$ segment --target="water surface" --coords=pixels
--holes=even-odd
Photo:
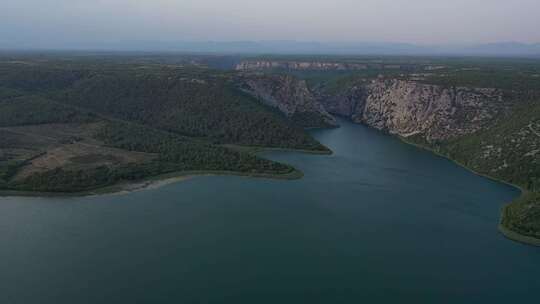
[[[79,198],[0,198],[0,303],[307,303],[496,303],[535,302],[540,288],[540,249],[508,241],[496,230],[500,207],[519,194],[516,189],[475,175],[449,161],[367,128],[342,121],[341,129],[313,131],[315,136],[334,151],[334,155],[322,156],[283,152],[266,153],[266,157],[292,164],[305,172],[304,179],[293,181],[254,179],[239,177],[200,177],[156,189],[123,195]]]

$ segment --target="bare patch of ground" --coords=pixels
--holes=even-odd
[[[131,163],[140,163],[150,161],[155,158],[155,154],[128,151],[104,146],[98,141],[92,138],[93,134],[104,124],[99,123],[75,124],[50,124],[10,127],[0,128],[0,160],[12,160],[27,161],[25,165],[21,167],[12,179],[16,180],[22,180],[35,173],[39,173],[62,167],[68,170],[77,170],[95,168],[101,166],[113,167],[125,165]]]
[[[68,170],[76,170],[94,168],[102,166],[113,167],[119,166],[131,163],[140,163],[150,161],[156,156],[149,153],[135,152],[95,145],[81,142],[70,144],[65,144],[47,151],[46,153],[32,160],[28,164],[21,168],[14,178],[16,180],[21,180],[35,173],[39,173],[62,167]]]

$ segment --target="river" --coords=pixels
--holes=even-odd
[[[342,120],[340,129],[312,131],[314,136],[334,151],[334,155],[324,156],[285,152],[268,152],[263,156],[294,165],[306,174],[303,179],[292,181],[220,176],[199,177],[153,189],[128,194],[78,198],[0,198],[0,303],[235,303],[514,303],[521,300],[534,302],[540,289],[540,248],[527,246],[505,239],[497,230],[500,207],[520,194],[517,189],[476,175],[447,160],[360,125],[355,125]]]

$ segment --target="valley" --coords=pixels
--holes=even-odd
[[[540,188],[540,78],[540,64],[537,60],[519,59],[400,57],[326,57],[314,58],[284,57],[256,58],[197,56],[159,56],[133,57],[117,55],[84,58],[51,56],[43,58],[4,54],[0,60],[0,186],[4,190],[66,193],[94,190],[128,181],[138,181],[157,176],[186,172],[213,172],[272,177],[301,176],[292,166],[261,158],[255,152],[266,149],[282,149],[327,154],[332,152],[307,133],[306,129],[338,127],[336,115],[381,131],[451,159],[480,174],[515,185],[523,189],[523,196],[503,209],[501,227],[528,238],[540,238],[540,202],[537,194]]]
[[[534,126],[540,123],[540,84],[534,75],[540,67],[536,60],[485,59],[475,62],[471,59],[421,60],[415,65],[411,65],[411,60],[391,58],[374,66],[366,65],[360,73],[356,67],[347,69],[346,65],[336,67],[324,65],[329,61],[312,61],[312,65],[281,65],[271,61],[249,62],[236,68],[258,74],[264,70],[269,76],[259,82],[276,83],[275,77],[285,79],[287,84],[267,89],[265,95],[272,91],[274,103],[290,105],[291,100],[280,95],[284,87],[291,87],[291,73],[297,77],[297,87],[309,82],[309,89],[300,100],[311,100],[313,104],[331,113],[399,137],[404,141],[427,149],[453,160],[476,173],[515,185],[523,190],[523,196],[502,210],[501,227],[518,233],[506,236],[516,240],[536,244],[531,238],[540,238],[540,202],[536,193],[540,190],[540,141]],[[395,70],[384,71],[384,64],[391,65]],[[327,113],[313,110],[323,119]],[[362,63],[367,64],[374,60],[364,59]]]

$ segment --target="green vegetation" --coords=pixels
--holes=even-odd
[[[43,172],[36,173],[27,178],[23,181],[18,183],[12,183],[8,189],[50,192],[76,192],[94,189],[117,183],[122,180],[138,180],[148,176],[155,175],[160,173],[160,168],[155,164],[147,164],[143,165],[128,165],[124,167],[115,168],[111,168],[104,166],[83,170],[66,170],[62,168],[57,168]]]
[[[42,172],[35,173],[24,179],[7,183],[8,189],[14,189],[24,191],[63,192],[73,192],[89,190],[107,186],[123,181],[135,181],[144,179],[148,177],[174,172],[187,171],[215,171],[241,173],[248,175],[284,175],[292,173],[296,170],[290,166],[266,160],[249,153],[243,153],[174,134],[130,123],[115,121],[107,123],[96,132],[92,137],[103,142],[105,146],[117,148],[128,151],[147,152],[158,156],[148,162],[137,162],[120,164],[115,166],[85,167],[87,157],[81,156],[77,158],[83,167],[66,169],[61,167]],[[6,172],[6,176],[13,176],[14,170],[10,174]]]
[[[532,131],[540,122],[540,103],[522,105],[511,114],[503,117],[494,126],[468,136],[440,144],[439,149],[447,154],[450,158],[455,159],[474,170],[517,185],[523,188],[535,191],[540,189],[540,163],[537,162],[536,151],[540,152],[540,137]]]
[[[202,70],[169,69],[149,70],[129,71],[122,70],[98,74],[79,82],[59,98],[62,102],[91,110],[101,114],[128,121],[132,121],[182,135],[193,137],[203,138],[214,143],[231,143],[243,145],[254,145],[303,149],[326,149],[302,130],[294,125],[279,114],[272,111],[238,90],[232,84],[227,74]]]
[[[96,115],[88,112],[72,108],[38,96],[29,95],[8,99],[0,100],[0,127],[30,125],[35,124],[79,122],[80,123],[93,121],[97,119]]]
[[[521,235],[535,238],[536,240],[540,240],[540,193],[530,193],[530,192],[523,195],[512,203],[504,207],[502,213],[501,225],[505,228],[519,233]],[[519,236],[515,238],[519,240]],[[540,242],[536,242],[536,244],[540,244]],[[524,241],[527,242],[526,238]]]
[[[540,102],[532,102],[519,105],[510,115],[502,117],[493,127],[476,133],[444,144],[438,147],[440,151],[475,171],[519,186],[527,192],[503,210],[501,224],[505,228],[523,235],[540,238],[540,164],[538,156],[540,152],[540,125]]]
[[[250,152],[226,148],[226,144],[321,151],[329,151],[299,127],[275,111],[264,106],[235,88],[231,74],[195,66],[184,67],[170,61],[166,64],[146,58],[139,61],[132,58],[80,59],[58,59],[53,56],[44,58],[25,57],[0,61],[0,155],[0,190],[59,192],[76,192],[105,187],[124,181],[133,181],[176,172],[214,172],[260,176],[299,176],[291,166],[263,159]]]
[[[216,170],[261,173],[289,173],[294,169],[289,166],[265,160],[248,153],[239,153],[233,150],[180,136],[174,134],[126,123],[115,122],[107,125],[96,134],[96,138],[102,140],[106,145],[131,151],[154,153],[158,154],[158,162],[171,168],[166,171],[212,170]]]

